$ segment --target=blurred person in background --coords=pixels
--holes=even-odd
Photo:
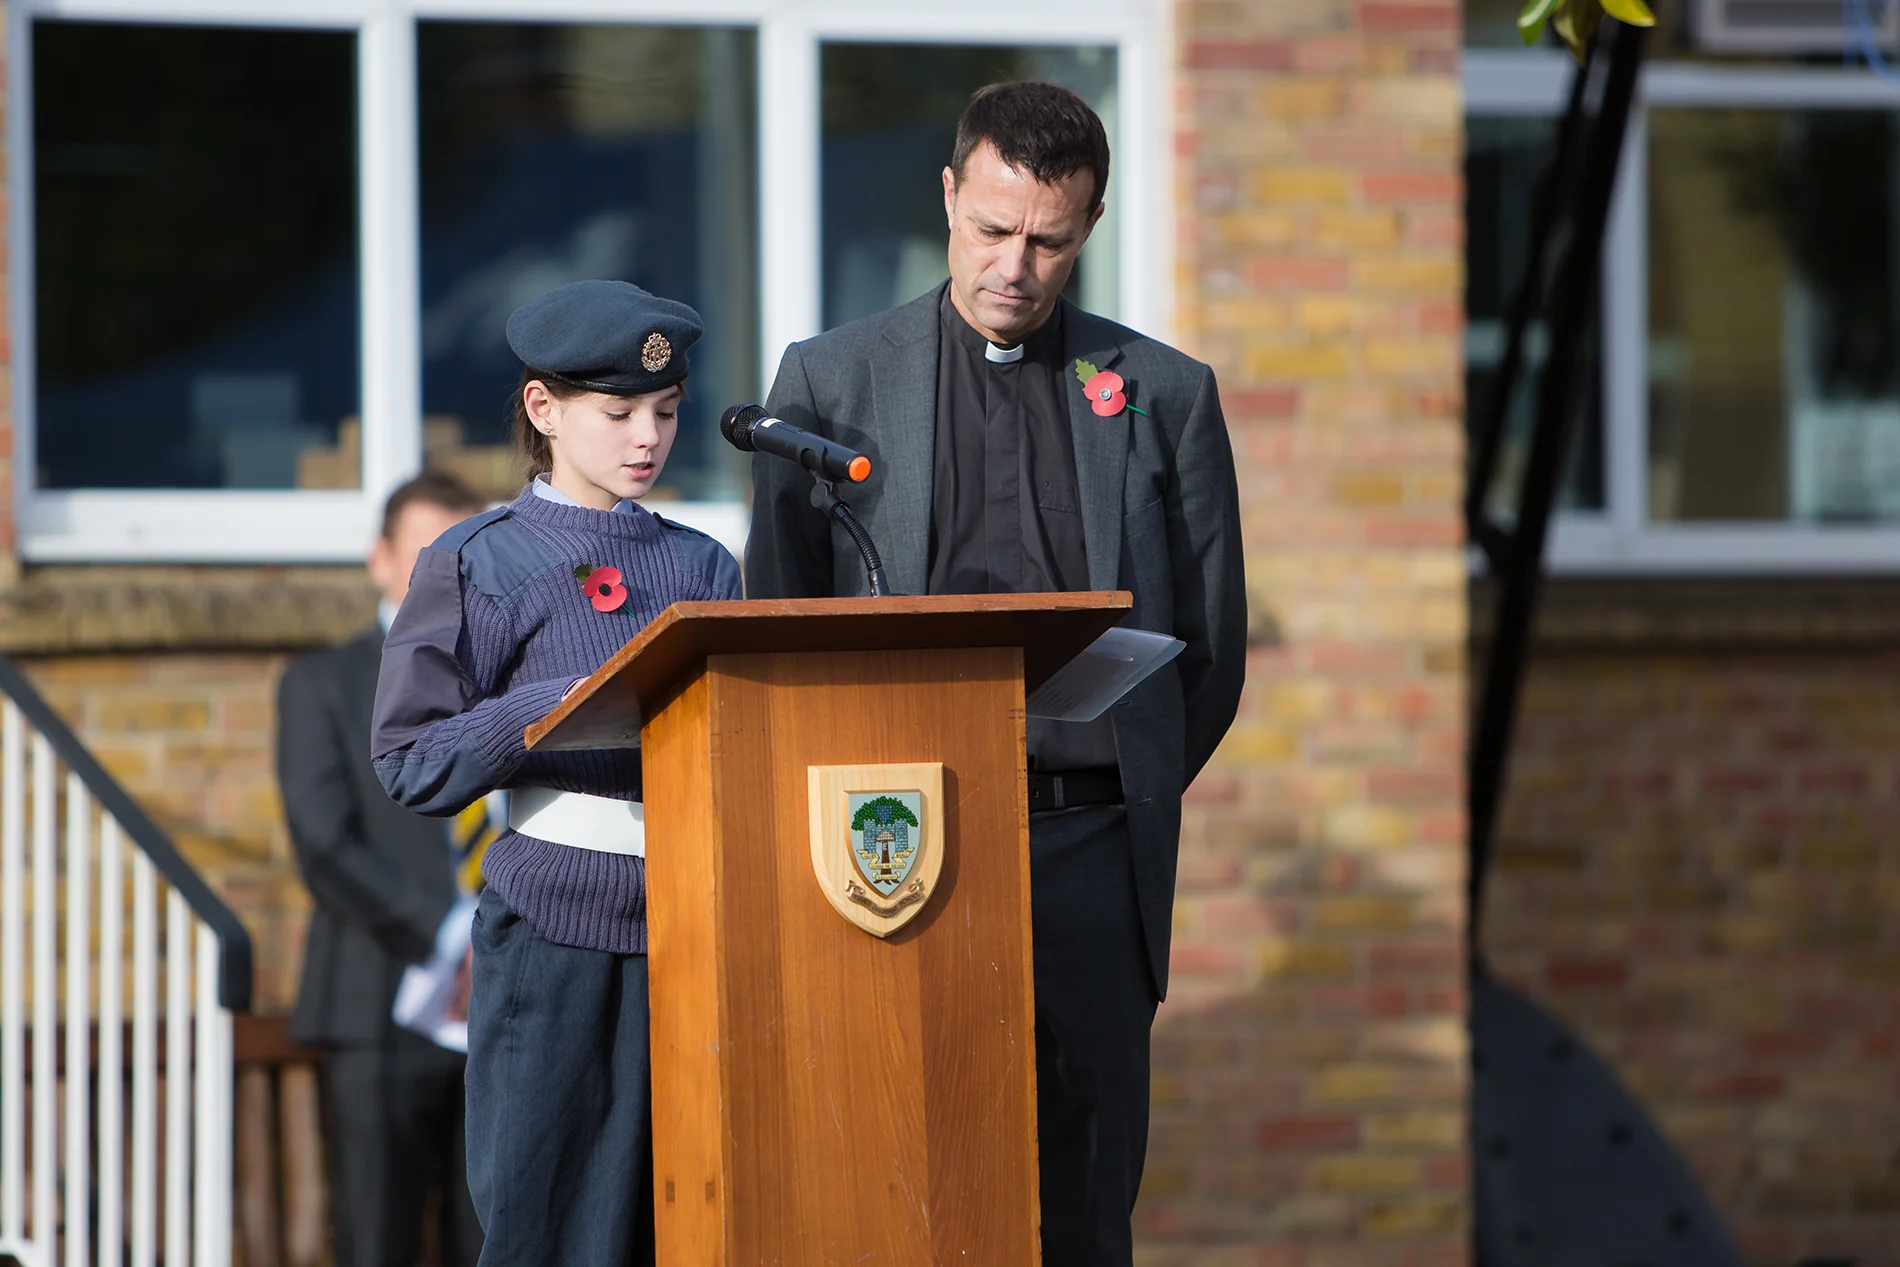
[[[406,971],[429,960],[444,936],[466,938],[468,891],[479,884],[480,851],[494,834],[484,802],[457,819],[424,818],[389,799],[371,766],[371,717],[386,632],[405,596],[418,553],[452,526],[483,508],[476,494],[453,476],[427,471],[392,492],[367,567],[381,595],[378,621],[341,646],[301,657],[287,668],[279,688],[278,772],[286,818],[303,878],[314,899],[300,994],[289,1028],[292,1041],[322,1049],[334,1258],[339,1267],[412,1267],[422,1256],[425,1209],[439,1213],[436,1260],[446,1267],[475,1264],[483,1241],[467,1186],[464,1146],[464,1053],[396,1023],[392,1010]],[[466,1020],[466,972],[453,1007]]]

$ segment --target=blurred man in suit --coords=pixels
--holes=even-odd
[[[482,1236],[468,1192],[464,1152],[464,1057],[394,1023],[391,1010],[405,967],[426,961],[458,902],[457,854],[475,871],[487,826],[479,801],[468,821],[421,817],[391,801],[371,768],[370,725],[385,633],[405,594],[419,551],[483,505],[473,492],[452,476],[426,472],[395,490],[387,502],[381,534],[369,554],[368,569],[382,596],[378,622],[341,646],[300,658],[280,681],[278,764],[283,803],[302,875],[315,900],[300,993],[290,1030],[293,1041],[324,1048],[323,1080],[330,1153],[334,1254],[338,1267],[413,1267],[421,1254],[425,1201],[432,1185],[439,1191],[439,1261],[447,1267],[476,1263]]]

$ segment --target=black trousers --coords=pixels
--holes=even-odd
[[[328,1127],[334,1260],[338,1267],[414,1267],[420,1257],[427,1195],[432,1187],[437,1191],[438,1239],[443,1267],[474,1267],[483,1241],[466,1182],[464,1111],[464,1057],[392,1024],[382,1045],[338,1048],[327,1053],[322,1069]]]
[[[1147,1142],[1149,1108],[1150,1032],[1158,1003],[1136,902],[1127,821],[1120,805],[1031,815],[1030,834],[1043,1267],[1129,1267],[1132,1261],[1132,1211],[1139,1189]]]
[[[654,1261],[647,958],[558,945],[541,938],[491,887],[480,899],[473,930],[474,964],[467,1085],[469,1184],[486,1236],[480,1263],[487,1267],[649,1267]]]

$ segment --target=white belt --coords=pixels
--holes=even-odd
[[[538,787],[517,787],[509,791],[509,826],[520,834],[555,843],[602,852],[645,857],[644,811],[642,803]]]

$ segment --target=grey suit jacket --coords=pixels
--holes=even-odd
[[[344,645],[293,661],[279,684],[277,761],[283,804],[302,876],[316,903],[309,928],[301,988],[289,1032],[300,1043],[340,1046],[377,1043],[392,1027],[391,1009],[404,966],[425,959],[457,895],[444,819],[420,816],[389,799],[371,764],[371,717],[383,649],[383,632],[374,626]]]
[[[1172,348],[1063,302],[1067,359],[1117,371],[1130,386],[1130,402],[1147,413],[1098,417],[1075,382],[1069,397],[1090,584],[1096,590],[1129,589],[1135,598],[1129,625],[1179,636],[1187,648],[1111,710],[1131,832],[1138,899],[1157,991],[1165,993],[1182,792],[1209,757],[1235,716],[1245,671],[1245,599],[1237,488],[1231,449],[1212,370]],[[879,548],[894,593],[925,593],[930,545],[941,286],[911,303],[788,347],[767,403],[773,415],[867,453],[875,473],[846,496]],[[810,505],[810,476],[789,462],[755,457],[753,526],[746,557],[747,592],[751,597],[867,595],[861,559],[847,536]]]

